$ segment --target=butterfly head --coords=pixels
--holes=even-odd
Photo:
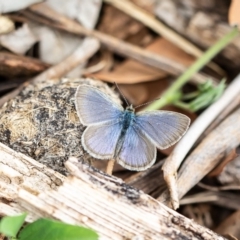
[[[130,105],[126,107],[126,111],[133,112],[135,112],[135,110],[133,106],[131,105],[133,104]]]

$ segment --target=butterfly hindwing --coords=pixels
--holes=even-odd
[[[142,171],[150,167],[155,162],[156,156],[156,148],[152,143],[142,132],[140,132],[142,131],[132,124],[128,128],[125,136],[123,142],[120,152],[118,154],[117,158],[117,162],[124,167],[130,170]]]
[[[98,89],[94,87],[86,85],[80,85],[77,89],[75,97],[76,101],[75,106],[76,104],[76,109],[81,122],[83,124],[87,126],[89,125],[102,123],[103,122],[114,121],[119,118],[122,113],[123,109],[122,106],[117,104],[112,101],[108,95],[102,92]]]
[[[121,133],[122,126],[121,122],[115,122],[117,121],[96,125],[94,125],[87,127],[82,136],[82,143],[85,150],[91,155],[96,158],[103,159],[112,159],[114,155],[116,146],[120,135]]]
[[[188,128],[190,123],[190,119],[186,116],[182,114],[169,111],[147,111],[136,115],[136,119],[135,123],[144,133],[151,141],[154,145],[160,149],[164,149],[169,147],[173,145],[180,140],[183,135],[184,135]]]

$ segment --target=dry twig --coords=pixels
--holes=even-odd
[[[199,193],[193,195],[187,196],[180,200],[180,204],[183,205],[194,204],[207,202],[220,206],[231,209],[238,210],[240,209],[239,196],[240,195],[232,193],[226,192],[206,191]]]
[[[22,89],[29,84],[29,82],[35,83],[40,82],[47,79],[60,78],[67,74],[70,71],[80,64],[85,62],[98,50],[100,46],[98,40],[97,40],[93,38],[86,38],[81,45],[77,48],[75,52],[58,64],[48,69],[34,78],[27,82],[26,82],[18,87],[18,88],[4,96],[0,99],[0,106],[1,106],[10,99],[14,97],[21,92]]]
[[[41,62],[41,61],[37,59],[19,55],[12,54],[12,53],[0,51],[0,71],[2,76],[9,76],[7,77],[14,76],[28,76],[35,75],[47,69],[51,65]]]
[[[123,41],[95,30],[90,30],[83,27],[78,23],[56,12],[43,3],[41,3],[30,7],[28,11],[23,11],[23,14],[27,16],[31,19],[47,25],[53,27],[75,34],[80,35],[89,36],[97,38],[101,43],[111,50],[123,56],[129,57],[147,65],[160,69],[172,75],[176,76],[185,71],[186,67],[171,60],[149,51]],[[207,79],[204,75],[197,73],[192,78],[192,82],[196,83],[204,83]],[[52,19],[51,23],[45,19]]]
[[[181,198],[195,185],[208,173],[214,168],[234,149],[239,145],[240,141],[240,125],[235,123],[237,123],[240,121],[240,109],[238,109],[228,117],[201,142],[184,162],[179,172],[177,181],[172,181],[174,188],[171,189],[175,195],[171,194],[171,201],[174,207],[178,207],[178,197]],[[168,201],[168,194],[169,193],[165,192],[158,198],[162,201]],[[177,199],[173,199],[172,196],[177,197]],[[226,100],[226,95],[222,97]],[[229,87],[231,90],[232,86]]]

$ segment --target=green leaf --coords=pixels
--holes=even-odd
[[[198,88],[200,92],[204,92],[212,88],[213,86],[212,81],[209,80],[205,82],[206,83],[200,84],[198,86]]]
[[[0,223],[0,232],[6,236],[11,237],[16,237],[18,233],[24,222],[27,215],[28,214],[24,213],[18,216],[9,216],[3,217]]]
[[[206,82],[206,83],[199,86],[198,88],[200,92],[199,96],[193,100],[188,104],[191,111],[197,111],[203,108],[205,108],[217,100],[222,94],[225,88],[225,82],[223,79],[216,88],[211,84],[208,83],[210,82]]]
[[[97,233],[92,230],[82,227],[72,225],[63,223],[58,221],[47,219],[40,219],[26,226],[20,233],[18,237],[19,240],[96,240],[99,238],[98,237]]]

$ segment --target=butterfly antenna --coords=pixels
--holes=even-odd
[[[137,106],[133,108],[135,108],[135,109],[140,107],[143,106],[144,106],[156,101],[157,100],[161,99],[160,98],[156,98],[158,99],[155,99],[151,101],[145,103]]]
[[[113,83],[116,85],[116,86],[119,92],[125,101],[128,106],[130,106],[127,100],[121,91],[116,82]]]

